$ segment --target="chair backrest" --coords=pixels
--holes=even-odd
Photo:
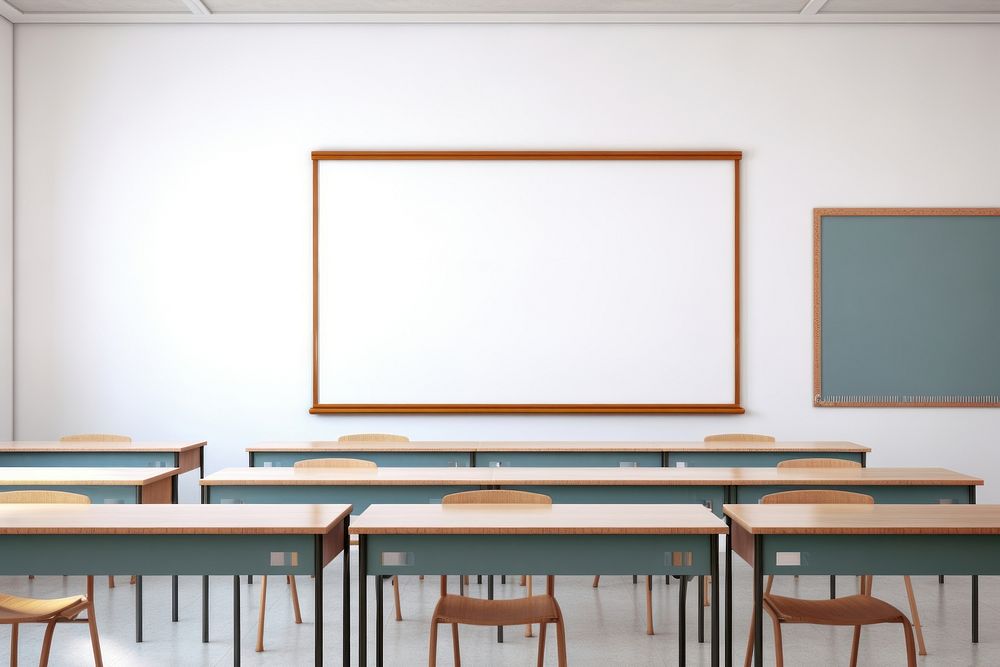
[[[744,433],[730,433],[726,434],[717,434],[709,435],[704,437],[704,442],[716,442],[720,441],[737,442],[775,442],[775,437],[768,435]]]
[[[861,462],[832,458],[808,458],[806,459],[791,459],[778,462],[777,468],[862,468]]]
[[[513,490],[477,490],[450,494],[442,497],[442,504],[525,504],[552,505],[552,499],[547,495],[529,492]]]
[[[0,504],[90,504],[91,500],[88,496],[80,494],[53,490],[20,490],[14,491],[0,492]]]
[[[338,438],[338,442],[408,442],[409,438],[401,435],[378,433],[361,433],[355,434],[342,435]]]
[[[377,464],[371,461],[351,458],[316,458],[296,461],[293,465],[294,468],[356,468],[377,469]]]
[[[76,434],[59,437],[59,442],[110,442],[131,443],[133,439],[129,436],[110,434]]]
[[[794,490],[774,493],[763,496],[760,500],[760,504],[874,504],[874,498],[869,495],[853,492],[837,490],[817,489],[810,489],[806,490]]]

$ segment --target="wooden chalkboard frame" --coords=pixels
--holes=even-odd
[[[838,401],[822,400],[822,219],[828,216],[992,216],[1000,216],[1000,208],[815,208],[813,215],[813,242],[814,246],[813,261],[813,359],[813,407],[1000,407],[1000,402],[921,401],[903,402],[868,401]]]
[[[477,413],[482,414],[525,413],[647,413],[742,414],[740,378],[740,169],[742,151],[714,151],[312,151],[313,223],[313,316],[312,405],[308,412],[315,414],[403,413]],[[577,160],[621,161],[693,161],[708,160],[733,162],[734,176],[734,366],[734,394],[732,403],[704,404],[445,404],[320,403],[319,381],[319,164],[326,160],[488,160],[554,161]]]

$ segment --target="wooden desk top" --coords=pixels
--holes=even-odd
[[[0,467],[0,486],[21,486],[25,485],[44,486],[66,485],[79,486],[145,486],[179,474],[180,468],[157,468],[151,467],[133,468],[45,467]]]
[[[593,504],[512,505],[373,504],[351,523],[350,532],[356,534],[524,534],[725,534],[727,525],[703,506],[692,504],[670,505],[615,505]]]
[[[512,441],[438,441],[375,442],[308,441],[304,442],[283,442],[261,443],[246,448],[248,452],[476,452],[704,452],[783,452],[787,451],[868,453],[870,448],[850,442],[825,441],[801,442],[661,442],[533,441],[516,442]]]
[[[0,535],[53,534],[244,534],[327,534],[351,513],[352,506],[343,504],[329,505],[316,504],[244,505],[157,505],[12,504],[0,506]]]
[[[864,505],[784,505],[726,504],[723,510],[739,527],[752,534],[993,534],[1000,535],[1000,505],[902,505],[886,504]]]
[[[0,443],[0,452],[50,452],[54,451],[79,452],[102,452],[115,451],[138,452],[183,452],[200,448],[207,445],[207,441],[173,442],[98,442],[76,441],[65,442],[55,441],[9,441]]]
[[[231,486],[276,485],[280,486],[313,485],[348,485],[355,486],[378,485],[425,486],[436,485],[484,485],[492,483],[493,468],[449,467],[436,468],[384,467],[375,469],[357,468],[330,469],[326,468],[258,467],[238,468],[227,468],[211,474],[201,480],[201,484],[207,486]]]
[[[207,476],[200,482],[204,485],[407,485],[565,485],[632,486],[685,485],[699,486],[758,485],[796,485],[935,486],[975,486],[983,484],[983,480],[941,468],[845,468],[823,469],[729,468],[614,468],[532,468],[528,467],[484,468],[383,467],[376,469],[348,468],[344,469],[255,467],[251,468],[227,468]]]

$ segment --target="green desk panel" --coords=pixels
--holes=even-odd
[[[764,559],[763,574],[788,575],[838,574],[846,575],[1000,575],[1000,536],[996,535],[764,535],[763,540]],[[777,552],[800,554],[800,566],[776,566]]]
[[[319,458],[351,458],[372,461],[383,467],[469,467],[471,460],[470,452],[382,452],[348,451],[297,452],[279,451],[270,452],[260,451],[250,453],[249,459],[251,467],[292,467],[296,461]]]
[[[595,574],[624,575],[639,572],[646,574],[704,575],[711,574],[710,554],[717,544],[716,535],[546,535],[367,535],[367,575],[452,574],[500,574],[513,571],[533,575],[591,575]],[[690,566],[685,554],[679,567],[673,564],[672,552],[690,553]],[[387,554],[387,564],[383,565],[383,554]]]
[[[111,451],[97,452],[41,451],[39,452],[0,452],[0,467],[178,467],[178,455],[173,452],[145,452],[127,451],[117,452]]]
[[[476,453],[476,467],[487,467],[499,465],[503,467],[622,467],[623,462],[629,467],[662,467],[662,454],[657,452],[492,452],[481,451]]]
[[[862,452],[837,452],[791,451],[777,452],[771,451],[749,452],[667,452],[667,467],[678,467],[681,463],[687,467],[775,467],[779,461],[807,458],[831,458],[855,461],[865,465],[865,458]]]
[[[908,485],[883,485],[863,486],[859,485],[837,486],[800,485],[760,486],[743,485],[735,486],[736,498],[732,503],[751,504],[758,503],[762,496],[785,491],[796,490],[825,489],[846,491],[869,495],[879,504],[937,504],[941,503],[962,504],[971,504],[970,489],[976,488],[964,486]]]
[[[235,503],[258,504],[311,504],[315,503],[336,504],[350,504],[354,506],[353,514],[361,514],[371,503],[392,504],[411,504],[440,503],[443,496],[452,493],[479,489],[479,486],[357,485],[262,485],[240,486],[221,485],[204,487],[208,495],[207,502],[214,504]]]
[[[315,535],[93,535],[0,535],[0,575],[34,574],[39,575],[111,575],[124,573],[145,575],[314,574]],[[285,564],[292,562],[290,554],[296,553],[297,565],[272,566],[272,553],[283,553]]]

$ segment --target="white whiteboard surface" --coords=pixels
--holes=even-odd
[[[735,404],[736,399],[734,165],[732,160],[657,161],[391,160],[319,160],[318,165],[318,333],[318,404]]]

